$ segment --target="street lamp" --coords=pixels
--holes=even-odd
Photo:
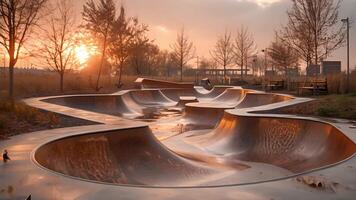
[[[263,52],[265,57],[264,58],[264,63],[265,67],[264,71],[264,75],[266,75],[267,67],[267,49],[268,48],[262,50],[262,52]]]
[[[349,40],[350,42],[349,37],[349,30],[350,28],[349,19],[347,16],[347,18],[340,20],[344,23],[346,23],[347,27],[347,91],[345,92],[349,93],[350,89],[349,86],[350,88],[350,68],[349,64],[350,66],[349,55],[350,45]]]
[[[200,61],[199,62],[199,57],[198,55],[196,59],[196,63],[195,78],[195,82],[198,83],[198,73]],[[199,74],[200,76],[200,73]]]
[[[266,48],[261,51],[265,54],[265,71],[267,71],[268,65],[270,63],[267,63],[267,55],[269,50],[273,51],[273,50],[269,48]],[[274,75],[275,71],[273,64],[271,67],[273,75]]]

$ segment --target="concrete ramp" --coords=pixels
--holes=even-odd
[[[209,177],[215,171],[203,166],[180,157],[163,146],[154,136],[151,132],[148,127],[143,127],[103,133],[91,134],[65,138],[51,142],[41,147],[36,151],[35,156],[36,161],[42,166],[59,173],[70,176],[95,181],[125,185],[174,186],[195,184],[201,179]]]
[[[165,89],[161,89],[162,93],[170,99],[174,101],[179,101],[180,97],[185,96],[185,97],[188,96],[195,97],[201,101],[207,100],[211,100],[222,94],[228,88],[232,88],[230,87],[221,86],[221,87],[218,86],[209,91],[198,87],[196,88],[177,88]]]
[[[196,144],[201,148],[215,154],[224,155],[233,160],[241,160],[245,161],[266,163],[290,170],[294,173],[299,173],[337,163],[351,157],[356,151],[356,145],[338,129],[328,124],[324,123],[299,119],[274,118],[262,117],[249,117],[239,116],[226,112],[223,118],[213,132],[205,135],[193,138],[191,142]]]
[[[106,114],[118,116],[132,119],[135,118],[143,117],[146,115],[151,115],[151,112],[157,112],[157,109],[164,107],[168,107],[177,105],[177,103],[169,99],[159,90],[134,90],[130,91],[125,91],[115,95],[86,95],[66,96],[49,98],[42,101],[59,105],[64,106]]]
[[[59,105],[69,107],[101,113],[106,114],[121,116],[129,118],[135,118],[143,115],[139,112],[142,110],[140,105],[136,104],[124,94],[122,95],[92,95],[72,96],[68,96],[49,98],[42,101],[50,103]]]
[[[184,89],[190,88],[190,89],[194,88],[194,84],[192,83],[181,83],[166,81],[152,79],[142,78],[138,78],[135,82],[138,88],[143,89],[155,89],[174,88],[186,88]]]
[[[178,103],[176,102],[175,102],[166,97],[160,90],[132,90],[134,91],[130,91],[129,94],[134,101],[139,104],[145,106],[163,106],[167,107],[176,105]]]
[[[294,98],[286,95],[285,95],[255,92],[248,90],[240,89],[236,88],[232,88],[227,90],[219,96],[211,101],[200,103],[190,103],[186,105],[184,116],[186,121],[197,124],[209,127],[211,128],[215,126],[223,116],[225,110],[238,108],[236,109],[250,108],[272,104],[290,100]]]
[[[293,97],[286,95],[277,94],[267,93],[254,93],[248,92],[244,98],[236,107],[237,108],[247,108],[260,106],[272,104],[281,102],[288,101],[294,99]]]
[[[201,101],[208,100],[210,100],[217,97],[223,93],[228,89],[234,87],[228,86],[216,86],[211,90],[207,90],[201,87],[195,87],[195,94],[197,98]]]
[[[219,105],[224,104],[224,106],[229,107],[235,107],[244,96],[246,92],[244,89],[240,88],[227,88],[222,94],[218,96],[208,103],[207,104],[215,105]]]

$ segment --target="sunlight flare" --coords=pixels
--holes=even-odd
[[[75,48],[75,55],[77,59],[81,65],[86,63],[90,57],[91,55],[90,51],[88,50],[87,46],[83,45],[81,45]]]

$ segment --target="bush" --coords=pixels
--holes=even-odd
[[[5,118],[0,116],[0,131],[6,128],[7,127],[7,123]]]
[[[356,119],[356,110],[352,110],[354,111],[351,111],[348,117],[350,119]]]
[[[317,113],[319,116],[328,117],[334,117],[339,115],[337,114],[339,114],[337,109],[328,107],[320,107],[322,108],[318,108]]]

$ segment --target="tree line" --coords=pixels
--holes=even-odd
[[[36,35],[36,30],[40,30],[41,42],[37,42],[36,49],[29,52],[33,56],[39,57],[47,63],[49,67],[60,75],[60,90],[63,91],[64,75],[79,65],[75,53],[75,48],[83,41],[96,47],[98,61],[91,76],[95,75],[93,86],[98,92],[101,88],[100,82],[104,72],[116,77],[116,84],[119,89],[122,85],[122,78],[124,74],[133,73],[140,75],[148,75],[171,76],[179,74],[182,82],[185,70],[196,56],[196,48],[184,29],[178,31],[176,39],[170,46],[170,50],[163,50],[148,37],[149,27],[139,21],[137,17],[127,16],[125,7],[121,5],[117,7],[113,0],[89,0],[83,5],[81,25],[77,26],[74,7],[71,0],[58,0],[54,2],[47,0],[0,0],[0,43],[7,52],[9,59],[9,96],[13,97],[14,68],[22,52],[26,50],[25,44],[31,43],[30,36]],[[288,22],[276,31],[275,38],[268,47],[263,50],[265,58],[261,57],[252,34],[246,26],[240,26],[235,33],[227,30],[222,35],[218,36],[217,41],[210,51],[210,58],[202,58],[198,64],[198,68],[224,68],[224,82],[227,78],[226,68],[237,68],[240,72],[241,80],[252,70],[252,75],[263,75],[269,65],[274,66],[273,71],[277,71],[287,74],[288,69],[298,67],[301,62],[317,65],[345,43],[345,27],[340,21],[339,16],[340,0],[291,0],[292,5],[287,12]]]

